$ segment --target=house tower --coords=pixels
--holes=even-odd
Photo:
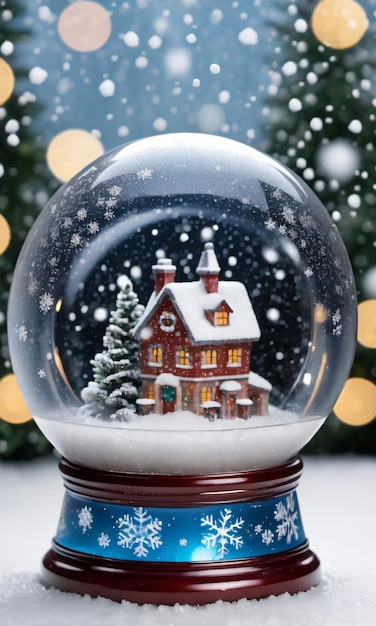
[[[199,275],[207,293],[218,293],[218,279],[220,268],[214,249],[214,246],[212,242],[206,243],[202,252],[196,272]]]

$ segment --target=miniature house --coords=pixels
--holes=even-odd
[[[220,268],[212,243],[206,243],[196,271],[201,280],[179,283],[174,282],[176,268],[169,259],[163,258],[153,267],[154,291],[134,332],[140,343],[140,358],[142,383],[139,409],[143,412],[149,410],[161,414],[184,410],[204,415],[210,419],[223,418],[246,418],[252,415],[264,415],[268,413],[268,402],[271,386],[265,379],[250,371],[252,344],[260,338],[260,329],[246,289],[242,283],[233,281],[219,281]]]

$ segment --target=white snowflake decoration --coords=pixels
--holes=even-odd
[[[98,537],[97,541],[99,546],[105,548],[109,547],[111,540],[108,534],[101,532],[101,533]]]
[[[156,550],[163,544],[160,533],[162,526],[162,522],[157,518],[153,518],[148,512],[148,510],[141,507],[134,507],[134,516],[127,514],[117,520],[118,527],[121,529],[118,535],[118,540],[117,544],[122,547],[133,550],[133,554],[138,557],[145,557],[149,554],[149,549]]]
[[[235,521],[231,521],[233,516],[232,511],[227,508],[219,512],[219,519],[214,519],[213,515],[208,515],[201,518],[201,526],[207,526],[211,532],[205,534],[201,542],[206,548],[217,548],[216,556],[221,559],[229,552],[227,545],[234,546],[237,551],[243,544],[243,540],[242,536],[238,534],[244,523],[243,518],[236,518]]]
[[[187,539],[185,538],[181,538],[179,541],[179,545],[182,547],[186,547],[188,543]]]
[[[78,513],[78,525],[81,527],[83,535],[89,529],[91,529],[91,524],[92,526],[93,520],[92,509],[86,505],[82,507]]]
[[[262,542],[268,546],[271,542],[272,544],[274,540],[274,533],[269,529],[265,530],[261,533]]]
[[[279,540],[286,536],[286,542],[290,544],[293,536],[297,540],[299,537],[299,531],[296,522],[298,515],[298,511],[295,511],[295,501],[293,492],[286,497],[286,505],[281,501],[277,502],[274,514],[275,520],[280,522],[277,527],[277,536]]]

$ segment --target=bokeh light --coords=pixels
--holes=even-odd
[[[320,42],[327,46],[337,49],[344,49],[349,48],[357,44],[363,37],[369,25],[367,16],[364,10],[358,3],[353,0],[321,0],[315,8],[312,15],[311,25],[314,34]]]
[[[370,299],[372,300],[367,300],[360,303],[358,309],[358,342],[368,348],[376,348],[376,299]]]
[[[104,149],[102,143],[96,138],[88,132],[80,129],[70,129],[57,134],[51,141],[47,150],[46,158],[48,166],[56,178],[62,182],[66,182],[73,176],[92,161],[104,153]]]
[[[19,424],[30,421],[32,417],[19,388],[15,374],[8,374],[0,380],[0,418],[8,423]]]
[[[4,104],[12,94],[14,88],[15,80],[12,68],[10,66],[7,62],[0,58],[0,105]]]
[[[63,42],[69,47],[74,50],[82,52],[89,52],[97,50],[103,46],[108,40],[110,36],[112,25],[110,16],[103,6],[96,2],[77,2],[67,7],[61,14],[58,23],[58,32]]]
[[[2,214],[1,216],[0,214],[0,255],[4,253],[8,246],[11,238],[11,233],[9,225],[7,221]]]
[[[370,381],[362,378],[350,378],[346,383],[342,392],[333,410],[337,417],[344,423],[354,426],[362,426],[372,421],[376,415],[376,385]]]

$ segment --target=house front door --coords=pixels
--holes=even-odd
[[[163,414],[175,411],[176,393],[176,387],[164,385],[166,386],[162,386],[161,392],[162,404],[162,412]]]

